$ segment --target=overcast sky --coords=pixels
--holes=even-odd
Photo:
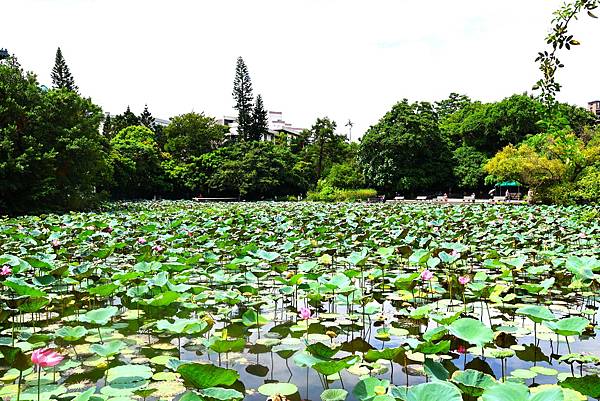
[[[194,110],[218,117],[233,113],[232,86],[236,58],[242,55],[250,71],[255,94],[261,93],[268,109],[282,111],[286,120],[299,127],[309,127],[317,117],[328,116],[336,120],[341,131],[349,118],[355,123],[353,137],[369,128],[400,99],[436,101],[445,98],[452,90],[483,101],[494,101],[518,92],[528,91],[539,76],[534,60],[538,50],[542,49],[552,13],[563,1],[550,0],[235,0],[0,0],[0,44],[18,57],[24,68],[35,72],[42,83],[49,85],[56,48],[60,46],[81,92],[112,113],[121,113],[128,105],[138,114],[146,103],[155,117],[166,118]],[[599,50],[600,21],[585,17],[575,23],[573,30],[583,44],[562,58],[567,68],[558,76],[564,87],[560,100],[581,105],[600,97]]]

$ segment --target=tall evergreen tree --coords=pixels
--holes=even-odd
[[[149,111],[148,108],[147,103],[142,113],[139,118],[140,124],[154,131],[155,131],[155,119]]]
[[[64,58],[61,50],[59,46],[56,52],[55,63],[51,75],[53,83],[53,87],[58,88],[63,88],[72,91],[77,92],[78,88],[75,84],[73,76],[72,76]]]
[[[264,134],[268,133],[268,116],[267,112],[264,107],[264,106],[261,94],[257,95],[255,104],[252,115],[252,124],[250,136],[250,141],[260,141]]]
[[[235,102],[234,108],[238,111],[238,135],[240,139],[247,140],[251,134],[253,118],[253,97],[251,81],[247,67],[241,56],[237,59],[233,92],[232,94]]]
[[[112,120],[109,113],[108,113],[104,119],[102,126],[103,127],[102,131],[104,136],[110,139],[112,136],[112,128],[113,128],[112,124]]]

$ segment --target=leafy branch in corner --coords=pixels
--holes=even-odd
[[[539,96],[540,99],[550,110],[555,103],[555,97],[562,87],[556,80],[555,76],[558,69],[563,68],[564,64],[558,58],[557,53],[564,48],[570,50],[572,46],[576,46],[581,43],[569,33],[568,29],[570,22],[577,19],[581,12],[586,11],[589,16],[593,18],[599,18],[592,12],[600,6],[600,0],[577,0],[571,3],[566,3],[559,9],[553,13],[554,17],[552,21],[553,28],[546,38],[546,44],[551,46],[552,50],[548,50],[538,53],[536,60],[544,77],[538,81],[533,88],[534,92],[538,90],[541,92]]]

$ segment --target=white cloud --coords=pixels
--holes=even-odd
[[[513,93],[528,91],[539,76],[534,61],[536,52],[542,48],[552,11],[562,3],[558,0],[454,0],[411,1],[407,0],[213,0],[1,0],[0,47],[6,47],[18,56],[24,67],[37,73],[42,82],[49,83],[56,47],[60,46],[81,90],[108,111],[121,112],[129,105],[139,113],[146,102],[155,116],[163,118],[193,110],[217,116],[231,113],[231,93],[235,60],[240,54],[248,65],[256,93],[262,93],[267,108],[283,111],[285,118],[299,126],[309,127],[317,117],[327,115],[336,120],[341,130],[349,117],[355,122],[354,132],[360,133],[376,122],[397,101],[405,97],[411,100],[440,100],[454,90],[485,101],[498,100]],[[585,17],[575,23],[574,30],[583,45],[563,57],[567,67],[558,77],[565,86],[560,99],[581,105],[600,96],[600,84],[595,72],[600,42],[593,39],[600,23]]]

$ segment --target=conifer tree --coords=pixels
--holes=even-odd
[[[250,141],[260,141],[263,137],[268,131],[268,116],[267,112],[264,107],[262,96],[259,94],[256,99],[255,105],[253,109],[252,118],[252,124],[250,136]]]
[[[110,114],[107,114],[103,122],[103,127],[102,131],[104,136],[110,139],[112,136],[112,120]]]
[[[117,115],[112,119],[112,125],[111,129],[112,133],[111,137],[117,135],[121,130],[130,126],[136,126],[140,125],[140,119],[131,111],[128,105],[126,110],[123,114]]]
[[[253,116],[252,108],[253,99],[252,86],[251,81],[247,67],[241,56],[237,59],[233,92],[232,94],[235,102],[234,108],[238,111],[238,135],[240,139],[247,140],[250,138],[252,128]]]
[[[147,103],[142,113],[139,118],[140,124],[154,131],[155,131],[155,119],[149,111],[148,108]]]
[[[78,88],[75,84],[73,76],[72,76],[64,58],[61,51],[60,47],[56,50],[55,64],[52,70],[51,76],[54,88],[63,88],[72,91],[77,92]]]

